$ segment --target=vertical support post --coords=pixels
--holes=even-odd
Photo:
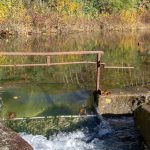
[[[97,55],[97,66],[96,79],[96,91],[98,92],[100,89],[100,66],[101,66],[100,62],[101,54],[99,52]]]
[[[93,94],[94,94],[94,103],[96,108],[98,105],[98,101],[100,93],[101,95],[100,84],[100,73],[101,61],[100,63],[101,54],[99,53],[97,54],[97,58],[96,71],[96,89]]]
[[[47,65],[50,65],[50,56],[47,56]]]

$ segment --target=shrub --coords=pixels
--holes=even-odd
[[[4,21],[7,17],[9,14],[9,10],[10,4],[6,1],[5,0],[1,0],[0,3],[0,22]]]
[[[23,4],[20,0],[1,0],[0,3],[0,21],[4,21],[8,19],[12,19],[14,23],[15,22],[19,22],[20,20],[22,21],[25,15],[26,10]]]
[[[120,13],[120,17],[122,21],[122,22],[126,23],[131,24],[131,25],[136,23],[138,18],[138,16],[137,11],[124,10],[125,11],[123,11]]]

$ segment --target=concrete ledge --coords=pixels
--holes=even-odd
[[[120,115],[130,114],[135,116],[135,121],[136,125],[140,132],[145,142],[149,147],[150,149],[150,94],[149,90],[145,91],[142,93],[138,92],[140,91],[133,93],[129,92],[119,93],[120,92],[106,95],[102,95],[99,97],[98,104],[98,108],[99,112],[103,115],[111,115],[115,116]],[[139,94],[136,94],[137,93]]]
[[[150,149],[150,105],[144,104],[142,105],[136,109],[134,113],[135,121],[137,128],[140,130],[141,134],[143,137],[146,143],[149,147]]]
[[[19,136],[20,135],[14,132],[10,129],[6,127],[1,123],[0,124],[0,150],[33,150],[33,148],[24,140]]]
[[[102,114],[118,114],[116,115],[121,114],[130,114],[132,113],[131,109],[132,111],[131,104],[129,104],[133,102],[130,102],[131,98],[130,96],[124,95],[126,96],[116,95],[109,95],[107,96],[101,96],[99,100],[99,104],[98,106],[99,110],[101,113]],[[133,96],[132,100],[134,98]]]
[[[106,95],[102,95],[99,97],[98,104],[98,108],[101,114],[110,114],[114,115],[129,114],[133,114],[133,112],[137,107],[143,103],[147,103],[150,102],[150,93],[148,92],[144,93],[140,93],[136,94],[138,92],[134,93],[124,92],[125,93],[122,92],[118,93],[114,93]]]

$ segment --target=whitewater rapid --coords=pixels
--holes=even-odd
[[[35,135],[24,133],[20,133],[21,137],[25,140],[32,146],[34,150],[143,150],[143,147],[139,138],[139,134],[136,129],[134,125],[134,121],[132,117],[124,117],[126,118],[111,119],[113,118],[108,119],[102,123],[101,123],[96,126],[91,126],[87,127],[85,126],[81,129],[82,128],[73,131],[71,132],[60,132],[56,134],[50,135],[48,139],[45,137],[41,135]],[[89,122],[94,125],[94,120],[93,122]],[[108,125],[109,122],[109,127]]]
[[[34,136],[30,134],[30,135],[25,133],[21,133],[22,138],[26,140],[34,149],[35,150],[95,150],[96,148],[94,143],[97,141],[95,140],[90,143],[85,143],[87,142],[83,139],[86,139],[86,137],[82,131],[75,131],[77,132],[67,133],[60,133],[56,135],[50,136],[50,137],[47,141],[46,137],[42,136],[43,135],[38,135]],[[102,140],[101,143],[103,142]]]

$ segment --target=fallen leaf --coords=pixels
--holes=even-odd
[[[104,90],[106,91],[102,91],[102,95],[110,95],[112,93],[110,91]]]
[[[106,98],[106,103],[109,104],[111,103],[111,99]]]
[[[86,109],[85,108],[81,108],[79,112],[80,115],[86,115]]]
[[[15,112],[9,112],[8,114],[8,118],[11,119],[15,118],[16,115]]]

